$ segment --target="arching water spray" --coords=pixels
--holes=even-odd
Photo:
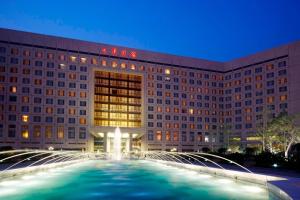
[[[116,160],[121,160],[121,132],[119,127],[118,126],[115,130],[114,137],[114,146],[113,159]]]

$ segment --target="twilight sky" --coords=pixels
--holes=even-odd
[[[219,61],[226,61],[294,41],[300,40],[300,0],[179,0],[91,0],[85,1],[73,0],[2,0],[0,11],[0,27],[79,39],[124,46],[155,51]]]

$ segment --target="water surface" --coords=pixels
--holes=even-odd
[[[208,199],[212,200],[216,199],[220,200],[224,199],[239,200],[253,200],[258,199],[263,200],[276,198],[268,194],[267,190],[259,186],[246,183],[237,182],[233,180],[225,178],[221,178],[173,167],[167,166],[149,161],[88,161],[83,163],[55,169],[48,171],[27,175],[10,180],[0,181],[0,199],[13,200],[81,200],[85,199],[90,200],[100,199],[109,200],[164,200],[168,199],[177,200],[191,200]]]

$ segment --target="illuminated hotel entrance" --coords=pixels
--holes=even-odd
[[[138,148],[139,138],[142,132],[141,130],[142,118],[142,76],[131,74],[102,71],[95,71],[94,104],[94,128],[93,132],[95,137],[94,140],[94,151],[112,152],[114,144],[114,132],[116,127],[120,127],[121,131],[121,152],[127,152]]]
[[[94,134],[94,151],[107,152],[113,152],[114,146],[114,132],[107,132],[105,133],[99,132]],[[141,133],[128,133],[122,132],[121,135],[121,152],[127,152],[131,151],[140,150],[141,146]]]

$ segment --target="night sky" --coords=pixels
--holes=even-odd
[[[194,0],[89,0],[85,1],[51,0],[2,0],[0,6],[0,27],[79,39],[143,49],[220,61],[226,61],[294,41],[300,40],[300,0],[294,0]]]

